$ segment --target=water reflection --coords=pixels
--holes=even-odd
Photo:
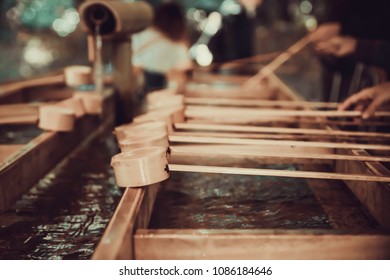
[[[6,213],[0,216],[0,259],[89,259],[93,252],[122,194],[122,190],[115,186],[112,170],[109,165],[111,156],[117,152],[116,142],[111,135],[106,138],[94,141],[89,147],[73,155],[65,162],[61,163],[59,167],[51,172],[26,194]]]
[[[305,180],[284,178],[249,176],[237,176],[218,174],[209,174],[181,173],[172,173],[169,181],[164,182],[157,199],[151,223],[151,228],[179,228],[232,229],[266,229],[282,228],[286,229],[309,228],[331,228],[329,220],[307,184]]]

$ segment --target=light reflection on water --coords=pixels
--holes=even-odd
[[[151,228],[181,228],[228,229],[269,229],[282,228],[286,229],[305,228],[331,228],[329,220],[307,184],[305,180],[284,178],[214,174],[178,173],[172,173],[170,180],[163,182],[154,210],[151,223]]]
[[[112,215],[121,196],[122,190],[116,187],[113,178],[113,173],[109,165],[111,156],[117,152],[116,142],[111,135],[102,141],[94,141],[88,148],[77,153],[58,169],[50,173],[25,195],[7,212],[0,216],[0,259],[89,259],[102,235],[107,224]]]

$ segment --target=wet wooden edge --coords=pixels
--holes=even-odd
[[[139,229],[135,235],[135,257],[140,260],[167,259],[171,260],[186,259],[205,259],[236,260],[241,259],[272,260],[276,259],[297,260],[312,260],[319,259],[323,260],[354,259],[390,259],[390,235],[385,233],[328,231],[324,230],[204,230],[200,229],[186,230],[143,230]]]
[[[362,204],[369,212],[380,224],[384,229],[390,229],[390,183],[366,182],[345,181],[348,187],[352,191]],[[374,174],[378,176],[390,176],[390,171],[384,166],[378,162],[335,162],[335,172],[349,172]],[[348,153],[354,155],[369,155],[368,151],[360,150],[353,150]]]
[[[63,133],[59,132],[43,132],[10,156],[0,165],[0,176],[1,180],[0,189],[0,213],[5,211],[26,191],[59,162],[72,150],[75,148],[85,139],[101,132],[101,127],[112,127],[114,123],[114,99],[113,92],[109,90],[104,101],[104,113],[101,119],[95,116],[85,116],[77,119],[74,130],[70,132]]]
[[[160,185],[161,184],[155,184],[150,186],[135,188],[126,188],[126,189],[108,225],[93,254],[92,259],[97,260],[128,259],[135,259],[134,250],[134,239],[133,235],[136,229],[147,228],[152,213],[153,207]]]
[[[6,84],[0,84],[0,99],[5,99],[13,95],[18,92],[22,91],[26,89],[39,87],[44,86],[59,85],[63,85],[65,80],[64,81],[64,76],[61,72],[61,74],[53,74],[42,77],[27,79]]]
[[[390,228],[390,185],[385,183],[370,182],[344,181],[347,187],[351,190],[362,205],[383,228],[389,230]],[[389,175],[390,171],[379,162],[367,162],[345,161],[335,161],[333,166],[336,173],[341,172],[354,172],[360,174]],[[272,75],[272,79],[283,88],[283,92],[289,95],[290,99],[296,101],[304,101],[304,98],[292,90],[277,77]],[[364,150],[347,150],[347,155],[362,156],[369,156],[370,154]],[[311,188],[320,201],[323,193],[319,192],[318,188]],[[331,130],[338,130],[337,126],[327,126],[324,128]],[[345,150],[335,149],[335,152],[341,154],[345,154]],[[331,211],[324,209],[327,213],[329,217],[334,215]]]

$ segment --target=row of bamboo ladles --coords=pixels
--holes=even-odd
[[[355,112],[322,111],[300,110],[278,110],[225,107],[199,106],[185,106],[186,98],[182,95],[176,94],[167,90],[148,94],[147,100],[148,112],[134,118],[132,123],[126,124],[115,128],[115,135],[120,146],[121,152],[112,158],[111,165],[114,170],[117,185],[121,187],[141,187],[167,180],[170,171],[199,172],[266,176],[276,176],[300,178],[327,179],[390,182],[390,177],[382,176],[358,174],[340,174],[328,172],[320,172],[228,167],[172,164],[168,162],[172,155],[210,155],[230,157],[271,158],[296,158],[328,160],[390,161],[390,157],[382,156],[356,156],[335,154],[329,151],[336,149],[360,149],[390,151],[390,146],[385,144],[369,144],[337,142],[282,140],[267,139],[262,133],[259,138],[254,134],[243,134],[243,132],[258,132],[270,130],[279,133],[293,133],[309,135],[328,135],[341,136],[350,132],[342,131],[329,131],[318,129],[278,128],[249,125],[233,125],[223,124],[223,119],[233,117],[250,123],[267,116],[272,112],[273,116],[282,117],[301,116],[308,117],[327,116],[357,116]],[[390,134],[369,132],[352,132],[352,136],[379,137],[390,140]],[[324,152],[303,152],[303,149],[319,150]],[[192,122],[185,122],[186,118],[192,118]],[[197,118],[204,119],[199,122],[193,120]],[[191,131],[184,132],[179,129],[186,129]],[[188,145],[173,145],[179,143]],[[214,133],[203,132],[210,130]],[[230,131],[235,133],[224,133]]]
[[[17,83],[3,86],[0,90],[7,91],[13,91],[27,87],[33,87],[54,84],[65,84],[71,91],[71,98],[66,99],[59,102],[51,102],[29,103],[0,105],[0,124],[15,123],[30,123],[34,124],[38,123],[39,128],[49,131],[67,132],[74,130],[75,120],[87,114],[90,115],[98,115],[102,113],[103,103],[104,97],[95,93],[94,91],[81,91],[76,88],[88,84],[92,84],[92,75],[91,67],[85,66],[73,65],[65,68],[63,73],[59,75],[31,80],[22,81]]]
[[[87,114],[90,115],[98,115],[102,114],[103,102],[104,97],[97,94],[93,91],[78,91],[76,90],[71,98],[65,100],[57,103],[39,107],[39,127],[46,130],[57,131],[71,131],[74,127],[75,120]],[[92,83],[92,72],[91,67],[85,66],[69,66],[64,69],[65,84],[72,88],[76,88],[79,86]]]

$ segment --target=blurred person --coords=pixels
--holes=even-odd
[[[312,32],[309,36],[316,50],[320,56],[320,59],[324,67],[323,76],[323,101],[337,101],[345,99],[351,91],[351,83],[354,77],[355,69],[357,60],[353,57],[351,53],[345,53],[345,55],[336,55],[333,53],[324,51],[324,44],[335,44],[341,38],[335,39],[336,37],[341,36],[345,38],[352,37],[358,40],[375,40],[390,41],[390,29],[385,27],[390,26],[390,19],[389,15],[390,7],[390,1],[386,0],[374,0],[370,1],[360,0],[332,0],[327,2],[328,10],[327,15],[322,21],[318,28]],[[339,94],[336,100],[330,100],[330,96],[333,80],[335,74],[339,74],[341,77]],[[337,43],[340,52],[346,50]],[[351,43],[345,40],[344,43]],[[366,79],[368,83],[372,82]]]
[[[140,82],[143,86],[142,97],[148,92],[169,86],[176,87],[179,92],[183,87],[192,68],[192,62],[188,53],[189,48],[188,44],[185,18],[184,11],[181,5],[174,1],[165,1],[156,7],[152,26],[141,32],[133,35],[132,39],[133,57],[133,63],[136,73],[141,77]]]
[[[326,14],[323,19],[320,19],[320,24],[315,30],[311,32],[310,37],[313,43],[317,43],[328,40],[333,37],[339,35],[349,35],[357,38],[374,39],[380,39],[385,40],[390,39],[390,31],[387,27],[390,22],[389,14],[390,8],[390,1],[386,0],[373,0],[369,1],[363,0],[328,0],[327,3],[328,8]]]
[[[374,115],[377,110],[390,103],[390,82],[386,82],[381,84],[371,87],[365,89],[353,95],[348,98],[339,106],[338,110],[343,111],[348,109],[352,109],[362,111],[362,119],[369,119]]]
[[[354,60],[363,62],[365,64],[377,66],[383,68],[387,72],[387,76],[390,77],[390,41],[370,40],[364,39],[360,39],[349,36],[336,36],[326,41],[319,43],[316,47],[316,52],[326,55],[331,55],[337,57],[342,57],[351,56]]]
[[[221,2],[220,6],[217,10],[218,13],[222,15],[222,24],[220,29],[216,34],[212,36],[208,45],[213,55],[213,62],[217,63],[221,63],[236,59],[237,59],[253,56],[253,42],[255,27],[255,19],[253,16],[254,10],[247,2],[243,3],[242,1],[234,0],[226,0]]]

